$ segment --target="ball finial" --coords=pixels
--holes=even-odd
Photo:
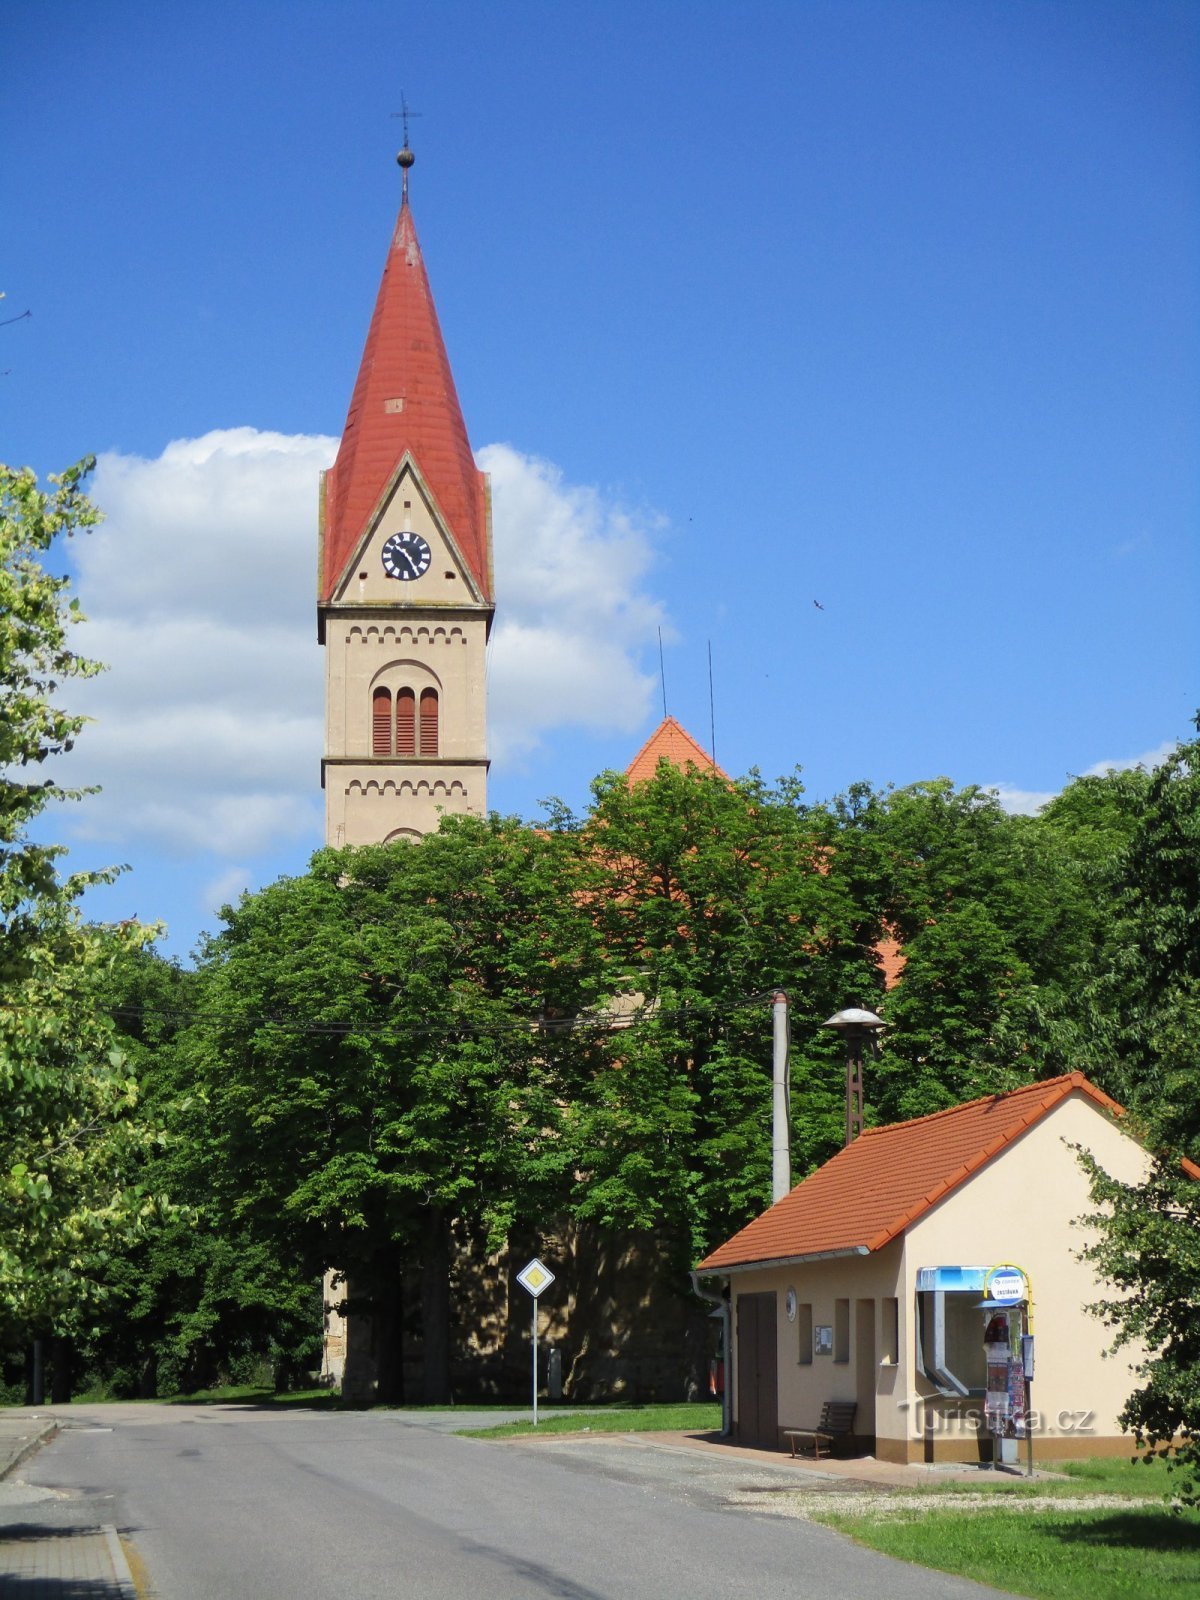
[[[406,144],[399,152],[396,159],[399,166],[406,171],[413,166],[415,160],[415,156],[411,149]]]

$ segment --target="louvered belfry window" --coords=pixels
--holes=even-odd
[[[372,753],[377,756],[387,756],[392,754],[391,721],[392,697],[388,688],[376,688],[372,698]]]
[[[432,689],[423,689],[420,699],[420,748],[422,756],[436,756],[438,752],[438,693]]]
[[[409,688],[403,688],[398,691],[396,699],[396,755],[403,757],[417,755],[416,700],[414,691]]]
[[[439,714],[438,691],[429,688],[420,691],[419,703],[415,689],[403,687],[396,691],[394,705],[391,691],[384,686],[373,690],[371,728],[372,752],[374,756],[421,757],[438,756],[439,734]]]

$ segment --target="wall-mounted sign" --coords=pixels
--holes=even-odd
[[[788,1322],[795,1322],[798,1308],[798,1298],[796,1288],[788,1287],[785,1298],[785,1309]]]
[[[1008,1267],[996,1267],[988,1274],[986,1289],[988,1297],[999,1304],[1013,1304],[1027,1299],[1027,1292],[1025,1276],[1019,1269]]]
[[[814,1353],[826,1355],[832,1354],[833,1346],[833,1330],[832,1325],[817,1325],[814,1329]]]

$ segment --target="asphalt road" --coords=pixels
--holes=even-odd
[[[451,1437],[445,1425],[462,1426],[463,1417],[419,1419],[396,1413],[324,1413],[242,1407],[72,1407],[71,1425],[21,1470],[25,1481],[55,1489],[59,1516],[115,1524],[131,1538],[157,1600],[518,1600],[671,1600],[808,1595],[833,1600],[885,1595],[891,1600],[981,1600],[989,1589],[880,1557],[810,1522],[758,1514],[746,1503],[796,1483],[786,1468],[609,1438],[501,1444]]]

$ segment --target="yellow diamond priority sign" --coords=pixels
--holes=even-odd
[[[555,1276],[539,1259],[534,1258],[517,1275],[517,1282],[536,1300],[555,1280]]]

